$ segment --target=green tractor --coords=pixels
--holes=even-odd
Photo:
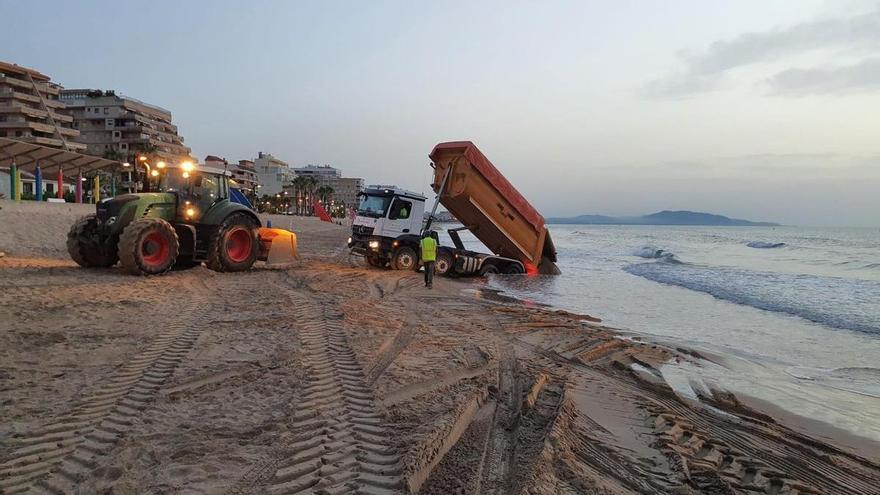
[[[81,218],[68,232],[67,249],[72,259],[82,267],[110,267],[119,262],[125,271],[135,274],[152,275],[165,273],[174,267],[185,268],[205,262],[208,268],[217,271],[230,272],[250,269],[258,258],[266,260],[271,249],[275,260],[296,257],[296,240],[292,233],[278,229],[262,229],[260,221],[254,211],[242,204],[230,200],[229,171],[184,163],[178,166],[168,166],[153,171],[151,192],[120,195],[97,204],[96,214]]]

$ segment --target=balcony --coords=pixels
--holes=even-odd
[[[23,137],[17,137],[12,139],[58,148],[64,148],[62,141],[58,139],[39,136],[25,136]],[[67,140],[68,147],[70,151],[80,152],[86,150],[86,145],[78,142]]]
[[[14,101],[6,104],[0,104],[0,113],[11,114],[23,114],[34,118],[47,119],[49,114],[47,111],[41,109],[30,107]],[[73,116],[52,112],[52,116],[56,121],[68,123],[73,122]]]

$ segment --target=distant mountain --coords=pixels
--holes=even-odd
[[[598,215],[582,215],[574,217],[547,218],[546,222],[550,224],[586,224],[609,225],[683,225],[706,226],[776,226],[780,224],[768,222],[756,222],[730,218],[725,216],[699,212],[685,211],[673,211],[666,210],[652,214],[634,217],[617,217]]]

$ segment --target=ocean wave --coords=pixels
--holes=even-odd
[[[702,265],[658,263],[637,263],[623,268],[626,272],[657,282],[681,287],[710,294],[716,298],[765,310],[797,316],[830,327],[880,335],[880,282],[865,280],[797,274],[760,272],[731,267],[714,267]]]
[[[762,241],[754,241],[747,243],[747,247],[753,248],[764,249],[769,249],[782,247],[786,246],[786,243],[780,242],[775,243]]]
[[[656,260],[674,263],[681,263],[675,255],[671,252],[651,246],[645,246],[633,252],[632,254],[639,257],[647,259],[656,259]]]

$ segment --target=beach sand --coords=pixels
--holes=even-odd
[[[591,318],[499,297],[479,280],[438,279],[433,290],[424,289],[420,274],[367,268],[344,250],[347,228],[301,217],[272,217],[274,226],[296,231],[302,259],[289,270],[256,269],[228,275],[198,267],[155,277],[124,276],[119,269],[80,269],[65,255],[65,233],[78,215],[93,211],[89,206],[0,202],[0,330],[0,493],[374,493],[477,494],[671,493],[880,494],[880,466],[877,445],[781,412],[771,405],[710,390],[698,402],[677,397],[656,370],[669,360],[701,361],[699,354],[620,335]]]

